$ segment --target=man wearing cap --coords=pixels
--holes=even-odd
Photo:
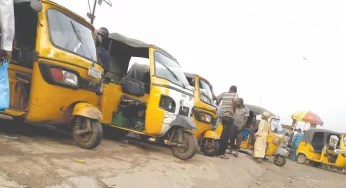
[[[259,130],[255,133],[256,139],[254,147],[254,157],[256,162],[260,163],[265,156],[266,148],[266,141],[269,133],[270,127],[268,120],[270,117],[270,113],[268,112],[264,112],[262,115],[262,119],[260,122],[258,129]]]
[[[96,44],[99,49],[99,56],[101,60],[105,73],[109,71],[110,69],[110,55],[106,49],[102,46],[102,41],[105,41],[108,37],[109,33],[107,28],[103,27],[101,27],[97,32],[97,33],[101,38],[101,42]]]

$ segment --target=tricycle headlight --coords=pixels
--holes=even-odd
[[[76,74],[66,71],[62,70],[64,71],[62,71],[64,76],[63,77],[63,82],[70,85],[78,86],[78,78]]]
[[[204,122],[211,123],[212,119],[211,115],[206,113],[201,112],[200,114],[201,118]]]
[[[176,112],[175,111],[176,105],[174,100],[171,97],[162,95],[161,96],[159,104],[159,107],[162,108],[162,109],[172,113]]]

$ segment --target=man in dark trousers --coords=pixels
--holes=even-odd
[[[238,98],[236,105],[237,106],[236,109],[234,117],[234,123],[231,127],[231,138],[230,136],[231,151],[229,152],[235,151],[235,152],[233,155],[236,157],[238,157],[238,152],[240,148],[240,145],[243,139],[243,132],[249,116],[249,110],[244,104],[244,102],[242,98]],[[235,143],[236,141],[236,145]]]
[[[236,105],[236,101],[238,97],[237,92],[237,87],[233,85],[234,86],[231,86],[228,92],[225,92],[220,95],[216,97],[213,97],[217,104],[218,106],[222,101],[221,113],[220,117],[222,122],[223,128],[220,139],[220,148],[218,156],[219,157],[223,159],[228,159],[228,158],[225,154],[226,150],[228,147],[228,142],[230,138],[231,134],[231,127],[233,126],[234,122],[234,117]],[[213,96],[215,96],[214,93]]]

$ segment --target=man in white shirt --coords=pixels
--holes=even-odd
[[[13,41],[15,32],[14,17],[14,9],[13,0],[0,0],[0,30],[1,34],[0,45],[0,51],[1,49],[0,57],[1,57],[9,61],[10,61],[12,57],[12,53]]]

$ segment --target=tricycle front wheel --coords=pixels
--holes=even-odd
[[[277,155],[276,157],[275,155],[274,163],[276,166],[280,166],[280,167],[285,165],[286,161],[286,158],[285,157],[281,155]]]
[[[201,148],[203,153],[207,156],[213,157],[213,156],[217,155],[217,154],[219,151],[219,144],[218,140],[213,139],[209,138],[205,138],[207,139],[203,139],[202,144],[202,148]]]
[[[198,143],[196,137],[190,133],[185,131],[182,133],[183,139],[183,143],[179,146],[172,146],[171,150],[174,156],[182,160],[186,160],[190,159],[197,153],[198,149]],[[174,140],[176,140],[175,138]]]
[[[78,146],[85,149],[92,149],[96,147],[100,144],[103,137],[103,132],[102,125],[96,120],[84,117],[76,117],[73,122],[73,138]]]

